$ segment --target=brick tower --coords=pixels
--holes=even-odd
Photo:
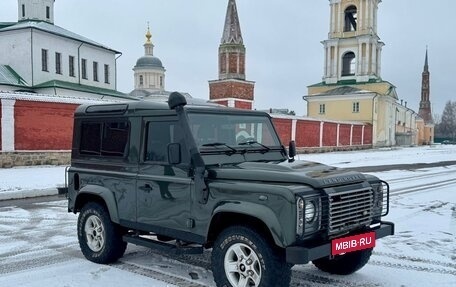
[[[215,80],[209,81],[209,85],[210,93],[209,97],[211,101],[224,105],[244,109],[252,109],[254,98],[254,82],[245,80],[245,47],[243,42],[235,0],[229,0],[228,4],[224,29],[219,50],[219,61],[218,65],[219,71],[219,79]]]
[[[421,98],[419,110],[419,114],[426,124],[429,123],[433,123],[432,115],[431,111],[430,94],[430,76],[428,62],[428,52],[426,48],[426,51],[424,69],[422,75],[422,85]]]

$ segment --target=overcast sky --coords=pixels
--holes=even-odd
[[[155,47],[153,54],[161,59],[166,69],[166,90],[188,92],[194,97],[207,99],[209,95],[208,80],[218,79],[217,56],[223,28],[228,0],[56,0],[55,5],[55,24],[121,52],[122,56],[118,60],[118,90],[129,93],[133,88],[133,68],[138,58],[144,55],[145,32],[149,21]],[[329,30],[329,0],[237,0],[237,4],[244,42],[247,50],[246,61],[247,80],[255,81],[255,109],[287,108],[301,115],[305,114],[305,103],[301,96],[307,95],[307,86],[321,82],[323,74],[324,56],[323,46],[320,42],[327,39]],[[453,89],[456,78],[456,0],[417,1],[409,0],[383,0],[378,11],[378,35],[384,44],[382,56],[382,78],[396,86],[399,98],[408,102],[408,106],[418,111],[421,92],[421,74],[423,69],[426,45],[429,49],[429,62],[431,77],[431,98],[433,114],[441,114],[447,100],[456,100],[456,93]],[[1,0],[0,21],[17,21],[17,0]]]

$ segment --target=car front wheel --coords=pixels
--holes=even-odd
[[[218,237],[214,245],[212,253],[212,266],[214,279],[218,287],[260,287],[288,286],[291,279],[291,266],[285,262],[284,252],[278,248],[271,242],[264,237],[260,232],[245,226],[232,226],[223,231]]]

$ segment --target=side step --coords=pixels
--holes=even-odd
[[[204,250],[202,246],[180,246],[173,244],[162,242],[155,240],[142,237],[135,235],[123,235],[123,241],[134,244],[158,250],[165,252],[171,252],[178,255],[181,254],[202,254]]]

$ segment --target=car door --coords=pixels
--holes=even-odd
[[[185,143],[176,118],[171,116],[163,116],[161,117],[155,117],[145,118],[143,122],[144,126],[143,143],[142,153],[137,180],[137,223],[144,227],[143,229],[154,232],[161,235],[165,235],[181,239],[185,239],[185,234],[189,226],[191,201],[191,190],[193,187],[192,179],[188,176],[189,158]],[[176,165],[169,164],[168,159],[168,145],[171,143],[179,143],[181,146],[181,163]]]

